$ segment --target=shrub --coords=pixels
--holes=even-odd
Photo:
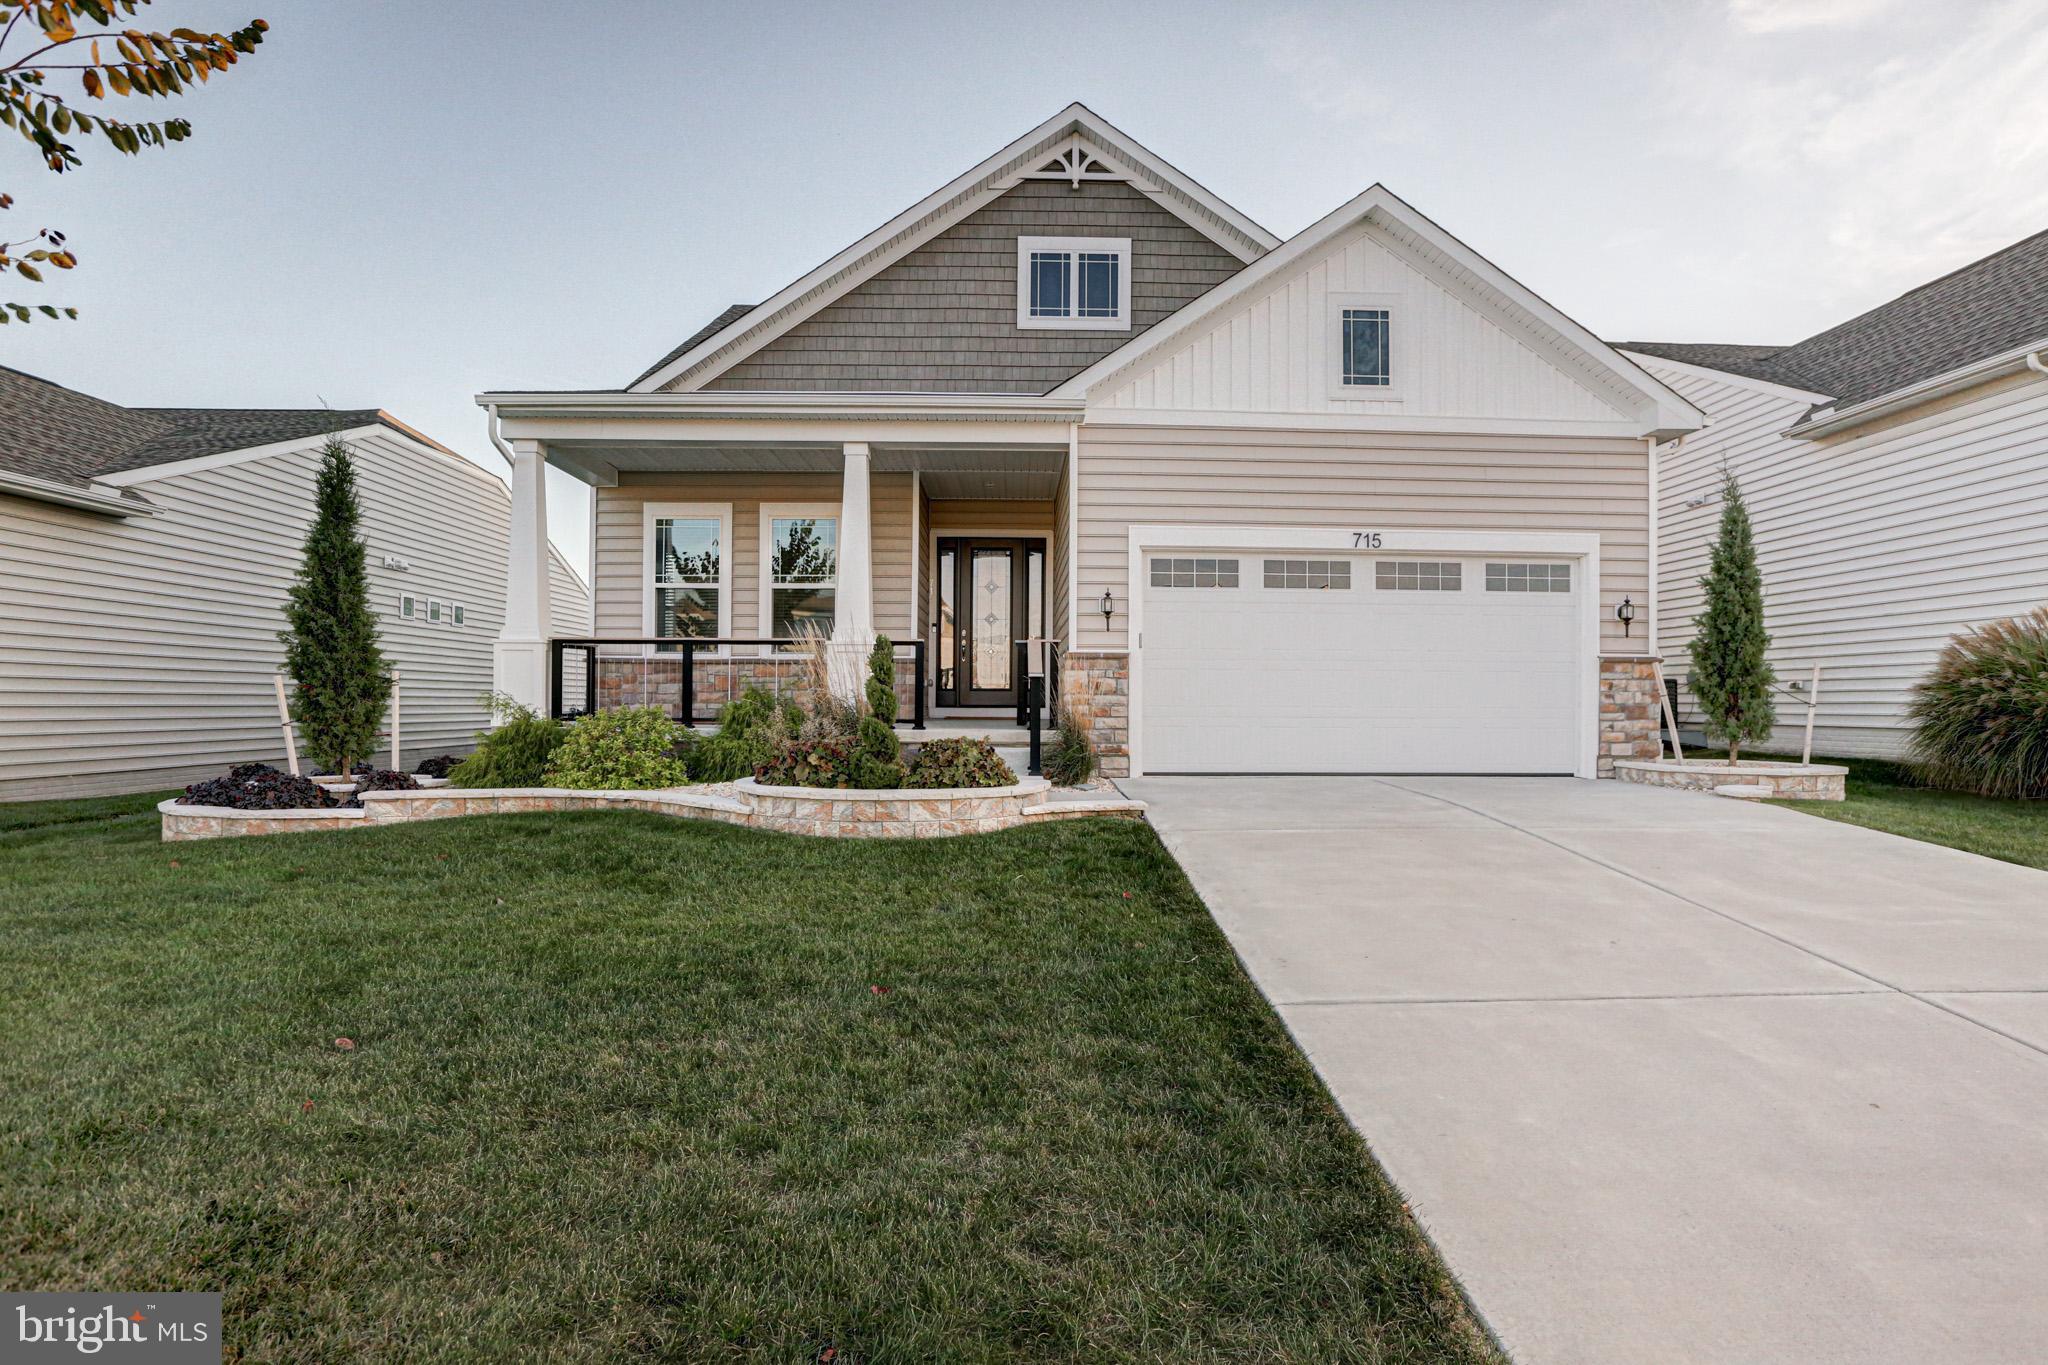
[[[886,636],[878,636],[869,658],[869,676],[865,685],[865,698],[869,714],[892,726],[897,717],[898,701],[895,689],[895,670],[892,641]]]
[[[805,725],[804,713],[794,703],[782,701],[760,688],[750,688],[722,709],[715,734],[692,745],[684,755],[690,779],[699,782],[727,782],[750,776],[773,756],[780,743]]]
[[[1916,686],[1908,711],[1915,724],[1913,755],[1918,776],[1929,784],[2004,798],[2048,799],[2048,606],[2019,617],[1991,623],[1953,638],[1939,657],[1932,672]]]
[[[1771,691],[1776,678],[1767,658],[1769,639],[1764,627],[1763,583],[1757,562],[1751,524],[1737,481],[1731,473],[1724,473],[1722,487],[1723,507],[1708,574],[1700,580],[1706,607],[1695,621],[1696,637],[1689,648],[1691,690],[1706,717],[1706,733],[1728,745],[1730,764],[1737,762],[1743,742],[1768,740],[1776,722]]]
[[[688,779],[685,763],[677,755],[680,728],[658,707],[639,707],[589,713],[576,720],[551,758],[544,777],[544,786],[604,791],[682,786]]]
[[[855,739],[857,751],[856,776],[855,786],[866,789],[895,789],[903,786],[907,777],[907,771],[901,759],[901,744],[890,725],[877,717],[870,715],[861,718]]]
[[[1042,765],[1045,776],[1057,786],[1077,786],[1088,781],[1094,775],[1096,760],[1086,731],[1075,717],[1063,712],[1055,740],[1042,754]]]
[[[411,774],[387,769],[363,771],[357,775],[358,793],[365,791],[418,790],[419,786]]]
[[[447,778],[452,770],[462,761],[460,757],[452,755],[440,755],[423,760],[415,769],[416,775],[437,778]]]
[[[908,771],[905,787],[926,789],[998,787],[1014,784],[1017,777],[987,740],[954,737],[934,740],[924,744]]]
[[[239,765],[227,776],[193,784],[177,799],[180,804],[215,806],[246,810],[270,810],[330,807],[336,802],[310,779],[291,775],[260,764]]]
[[[457,764],[448,774],[452,785],[465,788],[539,787],[555,749],[566,739],[564,726],[504,697],[494,696],[486,700],[500,721],[497,728],[479,733],[477,750]]]
[[[862,758],[857,740],[845,736],[813,741],[787,737],[781,741],[754,774],[758,781],[771,785],[823,788],[853,788],[859,786],[858,776]]]

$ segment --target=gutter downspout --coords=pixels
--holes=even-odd
[[[2048,377],[2048,364],[2044,364],[2042,356],[2048,352],[2036,351],[2028,353],[2026,359],[2027,368]]]
[[[511,468],[515,463],[512,454],[500,434],[500,421],[497,404],[485,404],[487,415],[487,435],[497,451]]]

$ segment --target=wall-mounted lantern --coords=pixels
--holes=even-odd
[[[1105,631],[1111,628],[1115,608],[1111,593],[1106,589],[1100,600],[1099,609],[1104,619]]]
[[[1625,596],[1623,602],[1617,606],[1615,613],[1616,619],[1623,624],[1625,637],[1630,634],[1631,626],[1635,616],[1635,609],[1631,599]]]

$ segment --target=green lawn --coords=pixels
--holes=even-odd
[[[1096,820],[952,841],[839,843],[620,813],[498,817],[336,833],[162,845],[149,798],[0,809],[0,1288],[222,1288],[229,1358],[671,1360],[874,1361],[1492,1361],[1453,1285],[1147,826]]]
[[[2048,870],[2048,803],[1989,798],[1916,786],[1904,765],[1881,760],[1816,757],[1815,761],[1849,767],[1844,802],[1787,801],[1774,803],[1807,813],[1969,851],[1993,858]],[[1725,757],[1724,751],[1687,749],[1686,757]],[[1745,751],[1745,757],[1774,757]]]

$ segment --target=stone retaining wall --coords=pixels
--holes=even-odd
[[[1045,801],[1050,785],[1044,778],[1028,778],[1012,786],[998,788],[880,791],[850,791],[762,785],[749,778],[736,783],[737,794],[751,809],[754,826],[792,833],[837,837],[930,837],[994,831],[1022,824],[1026,809]]]
[[[1847,767],[1833,765],[1748,761],[1731,766],[1725,762],[1681,764],[1672,760],[1615,762],[1613,776],[1626,782],[1709,793],[1725,786],[1763,787],[1771,799],[1840,801],[1845,799]]]

